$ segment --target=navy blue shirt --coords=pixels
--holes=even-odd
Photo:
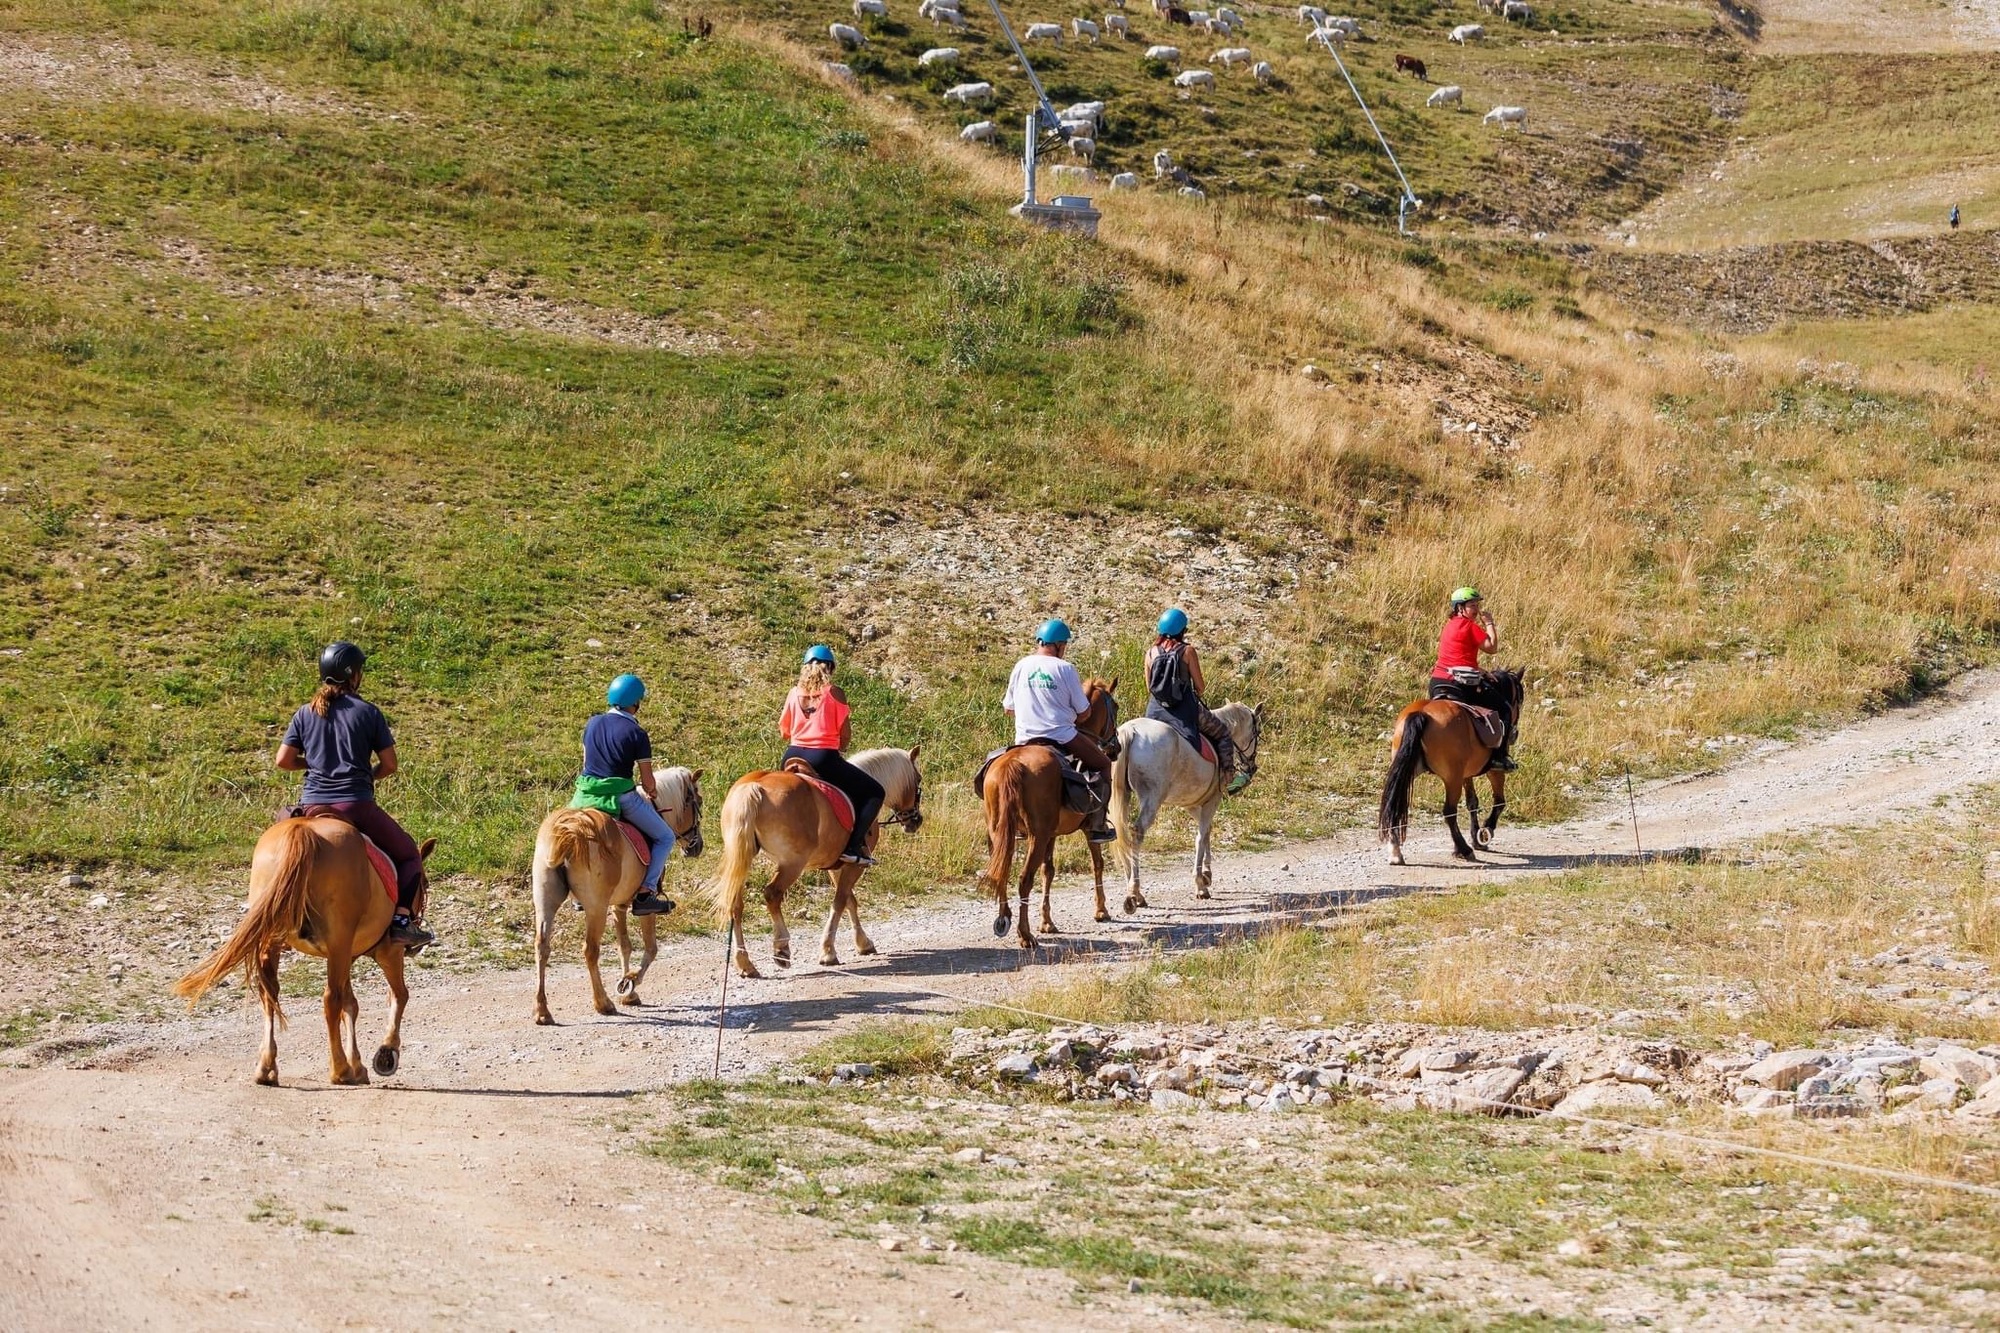
[[[614,710],[596,715],[587,724],[583,734],[584,759],[583,773],[586,777],[633,779],[635,763],[652,758],[650,740],[645,730],[630,716]]]
[[[302,801],[307,804],[374,800],[373,757],[392,748],[395,743],[384,714],[372,704],[353,694],[340,694],[330,701],[323,718],[308,705],[301,707],[293,717],[283,737],[283,744],[299,750],[307,765]]]

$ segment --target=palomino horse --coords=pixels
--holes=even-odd
[[[546,974],[556,913],[565,898],[573,897],[585,915],[584,957],[596,1012],[608,1016],[617,1011],[605,992],[599,971],[600,947],[608,913],[615,911],[622,972],[617,991],[624,1004],[639,1005],[638,987],[657,954],[656,917],[640,917],[643,952],[637,971],[632,969],[631,942],[627,927],[627,906],[638,892],[646,868],[623,831],[601,810],[565,807],[549,813],[538,830],[532,871],[536,916],[537,986],[534,1021],[542,1026],[554,1023],[546,998]],[[702,853],[700,772],[677,766],[656,774],[657,805],[687,857]]]
[[[1393,864],[1405,864],[1401,848],[1408,837],[1410,790],[1417,776],[1426,770],[1439,776],[1445,787],[1443,813],[1458,859],[1475,862],[1479,859],[1459,828],[1457,813],[1461,792],[1466,798],[1473,842],[1482,848],[1489,845],[1505,804],[1505,772],[1488,768],[1493,750],[1479,741],[1467,709],[1451,699],[1429,699],[1412,702],[1399,715],[1391,741],[1392,757],[1381,795],[1378,819],[1379,838],[1392,844]],[[1523,694],[1522,671],[1504,670],[1490,673],[1495,689],[1507,699],[1517,718]],[[1491,812],[1482,828],[1475,779],[1482,774],[1489,775],[1493,801]]]
[[[761,975],[751,962],[743,932],[742,916],[748,875],[760,850],[774,862],[774,875],[762,892],[773,923],[772,961],[779,967],[791,966],[790,938],[783,914],[783,895],[808,869],[832,871],[833,902],[822,941],[821,964],[831,966],[840,963],[833,940],[844,911],[851,916],[856,950],[864,956],[877,952],[859,921],[857,885],[866,867],[839,861],[849,837],[826,798],[802,776],[791,771],[754,771],[737,780],[726,796],[720,818],[723,846],[722,866],[711,886],[723,920],[734,930],[735,964],[741,976],[755,978]],[[921,776],[915,762],[920,748],[870,750],[857,755],[850,761],[882,785],[890,814],[881,824],[900,824],[913,833],[921,827]],[[879,835],[879,825],[868,832],[865,847],[872,852]]]
[[[1033,877],[1040,871],[1043,878],[1041,929],[1046,934],[1060,933],[1051,916],[1054,852],[1058,838],[1081,830],[1086,816],[1067,807],[1064,797],[1063,757],[1048,744],[1033,743],[1012,747],[994,758],[985,771],[982,788],[989,843],[989,864],[978,880],[982,890],[995,896],[998,907],[992,933],[1002,938],[1013,920],[1007,897],[1016,838],[1027,838],[1029,846],[1019,883],[1018,939],[1021,949],[1034,949],[1036,942],[1027,922]],[[1090,707],[1077,724],[1077,730],[1096,742],[1115,762],[1118,752],[1116,682],[1088,679],[1083,685]],[[1105,901],[1102,848],[1093,842],[1089,846],[1094,876],[1096,921],[1112,920]]]
[[[400,1064],[400,1026],[408,996],[404,975],[405,947],[386,938],[396,904],[394,879],[383,880],[366,853],[364,836],[344,820],[324,816],[281,820],[263,832],[253,854],[247,912],[226,942],[208,959],[177,981],[173,991],[193,1002],[229,973],[241,967],[262,1003],[265,1033],[255,1082],[277,1086],[276,1033],[282,1022],[278,969],[286,948],[326,960],[327,974],[323,1005],[330,1046],[330,1083],[356,1086],[370,1082],[358,1046],[358,1005],[350,973],[356,957],[374,957],[393,996],[389,1029],[374,1058],[375,1072],[388,1077]],[[426,840],[419,853],[426,859],[435,848],[435,840]],[[420,882],[418,903],[427,891],[426,880]]]
[[[1149,718],[1136,718],[1119,729],[1120,751],[1112,772],[1111,820],[1118,834],[1117,852],[1127,871],[1128,891],[1123,910],[1128,914],[1149,905],[1140,886],[1139,852],[1163,805],[1195,809],[1197,825],[1193,875],[1196,898],[1209,899],[1212,880],[1211,829],[1224,791],[1219,765],[1204,758],[1171,724]],[[1231,702],[1214,710],[1234,740],[1241,771],[1249,778],[1256,773],[1262,709]],[[1136,817],[1128,811],[1128,800],[1136,795],[1138,806]]]

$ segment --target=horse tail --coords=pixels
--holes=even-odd
[[[989,771],[986,784],[986,809],[989,840],[989,861],[978,882],[981,889],[1004,902],[1011,874],[1017,817],[1022,807],[1026,769],[1019,762],[1005,762],[1004,758],[995,765],[999,772]]]
[[[1130,744],[1121,746],[1119,755],[1113,763],[1110,779],[1109,818],[1116,835],[1115,850],[1121,868],[1129,869],[1136,848],[1129,805],[1132,792],[1130,766],[1131,749]]]
[[[765,796],[762,786],[755,782],[743,782],[732,789],[725,800],[720,819],[723,853],[719,871],[707,887],[707,892],[715,900],[719,922],[726,926],[742,912],[747,881],[759,849],[756,827]]]
[[[228,939],[212,956],[174,983],[173,992],[193,1003],[231,972],[241,969],[248,975],[271,942],[288,938],[300,931],[307,913],[309,887],[321,841],[308,820],[289,820],[275,831],[277,870],[254,892],[245,913]]]
[[[580,862],[589,856],[602,826],[591,810],[580,808],[568,808],[554,812],[549,821],[549,868],[562,869]]]
[[[1378,840],[1400,839],[1407,834],[1410,790],[1416,778],[1423,770],[1423,739],[1430,720],[1425,712],[1418,710],[1408,714],[1402,721],[1400,738],[1394,751],[1382,791],[1378,816]]]

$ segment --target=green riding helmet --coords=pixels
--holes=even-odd
[[[1450,598],[1452,606],[1456,608],[1468,602],[1482,600],[1482,595],[1477,587],[1470,585],[1458,587],[1453,591]]]

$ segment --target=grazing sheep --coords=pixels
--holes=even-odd
[[[1177,47],[1166,45],[1153,45],[1148,48],[1143,58],[1148,61],[1155,61],[1169,65],[1178,65],[1181,61],[1181,50]]]
[[[1274,81],[1275,75],[1273,68],[1268,61],[1257,61],[1252,67],[1251,73],[1258,83],[1268,85]]]
[[[839,82],[852,86],[858,86],[858,79],[852,68],[846,64],[835,62],[822,62],[822,69],[825,74]]]
[[[1081,136],[1068,138],[1067,145],[1070,154],[1087,164],[1093,163],[1097,145],[1094,139]]]
[[[1410,72],[1422,81],[1428,81],[1427,67],[1424,61],[1417,57],[1399,53],[1394,56],[1394,65],[1398,72]]]
[[[1318,6],[1305,4],[1299,6],[1297,12],[1301,24],[1316,28],[1325,26],[1326,12]]]
[[[1252,52],[1247,48],[1236,47],[1218,49],[1208,59],[1209,65],[1221,61],[1226,69],[1233,69],[1236,65],[1252,63]]]
[[[1205,27],[1211,16],[1207,10],[1189,10],[1188,17],[1191,25]]]
[[[1121,41],[1130,39],[1129,21],[1124,14],[1106,13],[1103,24],[1104,30],[1109,33],[1116,33]]]
[[[1153,156],[1152,160],[1156,179],[1167,175],[1176,168],[1168,150],[1158,150]]]
[[[1533,11],[1531,6],[1523,0],[1505,0],[1501,11],[1503,19],[1511,21],[1530,22],[1533,18]]]
[[[997,124],[991,121],[979,121],[961,128],[960,141],[970,143],[992,143],[998,140],[999,132]]]
[[[1426,99],[1426,107],[1436,107],[1451,104],[1462,104],[1464,90],[1459,85],[1447,85],[1439,88]]]
[[[934,19],[938,9],[948,9],[957,10],[959,6],[959,0],[920,0],[917,12],[920,17]]]
[[[958,48],[947,47],[928,49],[917,58],[920,67],[955,65],[960,59],[961,53]]]
[[[1526,108],[1517,106],[1495,106],[1483,118],[1482,123],[1498,123],[1503,131],[1507,124],[1515,124],[1525,133],[1528,112]]]
[[[1152,5],[1156,15],[1161,18],[1165,18],[1171,6],[1170,0],[1152,0]]]
[[[1078,17],[1072,20],[1072,35],[1079,40],[1087,40],[1094,45],[1098,41],[1100,34],[1100,27],[1093,21]]]
[[[847,24],[837,22],[829,25],[828,31],[833,40],[843,48],[854,49],[867,45],[867,39],[855,28]]]
[[[1191,89],[1197,87],[1212,87],[1215,81],[1213,73],[1207,70],[1187,70],[1177,75],[1173,81],[1176,86],[1185,89]]]
[[[1063,35],[1061,25],[1053,23],[1030,23],[1024,31],[1023,42],[1033,42],[1043,40],[1050,41],[1061,47]]]
[[[1449,35],[1449,40],[1462,45],[1470,40],[1476,40],[1485,37],[1485,30],[1481,24],[1464,24],[1453,28]]]
[[[1120,172],[1113,176],[1108,184],[1112,191],[1132,190],[1138,189],[1139,179],[1133,172]]]
[[[968,27],[967,21],[959,10],[951,8],[941,8],[933,11],[932,18],[934,25],[945,26],[951,26],[962,30]]]
[[[852,11],[854,17],[859,18],[870,16],[887,18],[888,8],[885,0],[853,0]]]
[[[1206,195],[1202,188],[1192,185],[1183,185],[1179,191],[1181,197],[1197,200],[1206,200]]]
[[[1202,27],[1212,36],[1217,36],[1226,38],[1233,35],[1230,25],[1225,21],[1216,17],[1210,17],[1202,23]]]
[[[1232,9],[1225,7],[1219,7],[1214,16],[1231,25],[1233,29],[1240,29],[1244,27],[1244,22],[1240,15]]]
[[[980,81],[956,85],[946,90],[942,95],[945,101],[954,101],[964,105],[989,102],[992,98],[994,91],[990,82]]]
[[[1358,21],[1350,17],[1337,16],[1329,18],[1323,26],[1339,29],[1351,37],[1358,37],[1360,33],[1360,26]]]
[[[1089,167],[1065,164],[1054,164],[1049,168],[1052,178],[1059,182],[1066,181],[1073,181],[1080,184],[1090,184],[1096,179],[1093,171]]]
[[[1331,26],[1316,27],[1308,40],[1334,47],[1344,46],[1348,36],[1346,30]]]

